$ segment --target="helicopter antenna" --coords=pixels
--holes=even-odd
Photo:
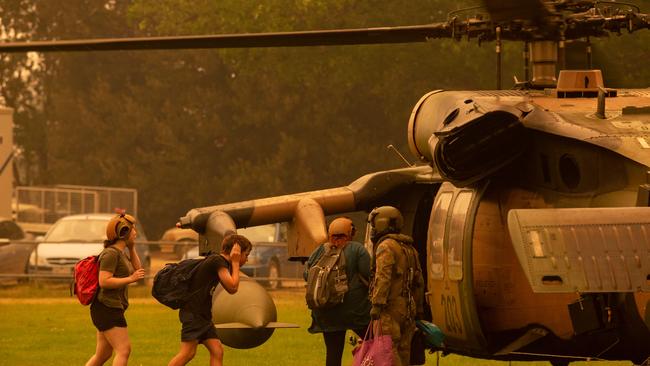
[[[598,92],[597,111],[595,115],[595,116],[600,119],[605,119],[607,118],[605,112],[605,106],[607,91],[603,88],[599,86],[598,87]]]
[[[412,167],[416,165],[411,163],[410,163],[392,144],[387,145],[387,149],[392,150],[400,157],[402,161],[403,161],[408,165],[406,166]]]
[[[496,30],[496,42],[495,49],[496,53],[497,73],[496,77],[497,79],[496,88],[497,90],[501,90],[501,27],[497,25]]]
[[[558,52],[559,66],[560,70],[562,70],[566,69],[566,40],[564,26],[560,26],[560,38],[558,44]]]
[[[589,37],[586,37],[586,47],[587,65],[587,69],[592,69],[592,53],[591,42]]]
[[[524,44],[523,56],[524,60],[524,79],[527,81],[531,80],[530,79],[529,73],[530,59],[530,43],[527,41],[525,41]]]

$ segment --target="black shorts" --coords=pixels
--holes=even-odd
[[[127,327],[127,323],[125,318],[123,309],[109,307],[96,299],[91,305],[90,310],[92,322],[97,329],[102,332],[110,329],[114,327]]]
[[[179,319],[182,323],[181,336],[181,341],[186,342],[196,340],[200,343],[207,339],[213,338],[218,339],[214,325],[211,320],[205,319],[189,311],[181,309],[179,312]]]

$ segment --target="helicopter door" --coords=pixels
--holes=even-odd
[[[432,314],[433,322],[439,326],[446,335],[448,344],[461,343],[466,347],[481,348],[481,343],[478,339],[480,331],[476,326],[476,317],[473,296],[470,286],[471,282],[471,272],[464,268],[470,264],[471,246],[474,219],[479,200],[483,189],[463,188],[457,188],[449,183],[443,183],[434,201],[429,223],[427,242],[428,290],[426,295]]]

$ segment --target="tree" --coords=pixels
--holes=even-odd
[[[435,40],[425,44],[259,49],[47,54],[31,65],[27,56],[8,59],[1,80],[6,101],[24,114],[16,118],[22,147],[38,158],[39,182],[135,187],[139,190],[141,218],[151,237],[157,237],[190,208],[258,197],[345,185],[362,174],[404,166],[385,146],[391,143],[406,153],[406,127],[412,107],[429,90],[494,88],[494,43],[481,46],[448,40]],[[16,29],[13,38],[48,39],[281,31],[385,26],[419,24],[444,20],[447,12],[476,1],[453,2],[437,0],[401,1],[364,1],[320,0],[307,1],[195,0],[160,0],[108,1],[73,0],[62,2],[0,1],[4,29]],[[522,78],[521,44],[506,44],[504,55],[504,82],[514,74]],[[10,71],[28,67],[30,80],[19,79]],[[639,51],[621,46],[627,57]]]

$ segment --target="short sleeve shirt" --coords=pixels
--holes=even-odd
[[[105,271],[113,273],[113,277],[120,278],[128,277],[133,271],[133,267],[123,251],[113,247],[109,247],[104,249],[99,255],[100,271]],[[100,289],[98,295],[97,300],[101,302],[108,307],[124,309],[125,310],[128,306],[128,285],[123,286],[123,287],[111,289]]]
[[[205,320],[212,320],[212,294],[213,288],[219,284],[219,280],[218,273],[221,268],[227,268],[231,273],[231,263],[219,254],[214,254],[207,257],[199,266],[192,278],[190,287],[191,293],[198,292],[186,302],[182,309],[184,311],[189,311]]]

